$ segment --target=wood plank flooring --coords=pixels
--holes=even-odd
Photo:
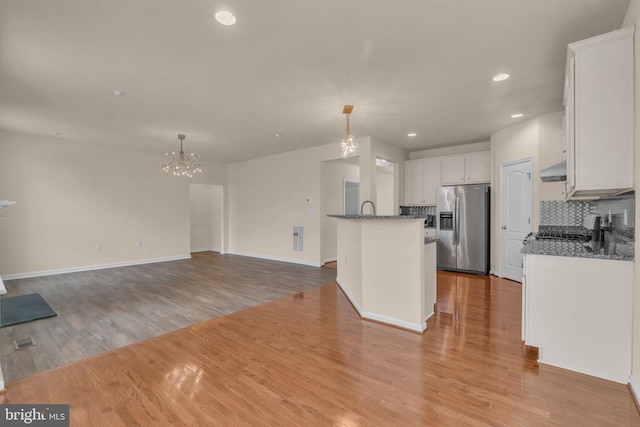
[[[84,360],[10,382],[4,403],[70,403],[72,425],[130,426],[135,425],[172,426],[177,425],[220,426],[255,425],[489,426],[640,426],[640,417],[626,386],[540,364],[520,341],[520,310],[521,286],[517,283],[488,276],[484,277],[438,272],[438,312],[428,323],[428,330],[422,335],[361,320],[335,283],[330,283]],[[273,281],[278,281],[279,268],[273,268]],[[164,280],[161,273],[150,273],[158,281]],[[217,274],[233,274],[231,269]]]
[[[328,283],[335,279],[335,271],[253,258],[207,252],[193,253],[192,259],[9,281],[5,282],[9,296],[39,292],[59,316],[0,329],[0,361],[6,382],[160,335]],[[13,340],[33,336],[37,346],[17,351],[13,347]]]

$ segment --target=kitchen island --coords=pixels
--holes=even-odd
[[[426,328],[426,320],[433,314],[436,301],[436,238],[424,236],[424,217],[409,215],[378,216],[372,215],[328,215],[338,219],[337,259],[337,280],[338,284],[362,318],[422,333]]]

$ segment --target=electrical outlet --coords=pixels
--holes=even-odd
[[[95,245],[95,249],[98,250],[102,250],[102,243],[98,243]]]
[[[142,247],[142,242],[143,241],[139,240],[137,241],[136,242],[136,246],[138,247]]]

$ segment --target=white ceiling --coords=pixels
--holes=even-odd
[[[351,118],[352,133],[357,137],[372,136],[406,149],[415,150],[488,140],[492,132],[539,114],[561,110],[566,44],[620,28],[630,0],[404,0],[395,2],[376,0],[269,1],[251,0],[1,0],[0,5],[0,128],[47,136],[59,131],[61,138],[158,153],[177,148],[177,133],[186,133],[185,148],[212,160],[227,162],[336,142],[345,136],[344,104],[355,105]],[[213,12],[224,9],[235,13],[237,25],[228,28],[213,21]],[[490,79],[499,72],[510,73],[511,79],[497,84]],[[526,114],[521,120],[509,118],[515,111]],[[126,95],[114,97],[113,90],[122,90]],[[417,138],[406,137],[408,132],[417,132]]]

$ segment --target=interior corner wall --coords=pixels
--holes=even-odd
[[[404,162],[409,159],[409,153],[391,144],[375,138],[370,138],[370,149],[371,173],[377,170],[376,161],[377,157],[394,163],[394,171],[393,198],[394,214],[398,214],[399,206],[405,201],[404,189],[405,191],[405,177]],[[377,181],[374,174],[371,179],[375,182],[375,187],[372,188],[370,195],[374,196],[373,201],[376,202],[378,192],[377,189]]]
[[[189,256],[189,181],[163,173],[160,168],[165,156],[118,149],[57,138],[2,131],[0,135],[0,198],[14,200],[17,204],[5,210],[11,215],[0,219],[0,271],[2,275],[22,276],[45,274],[62,270],[83,269],[102,266]],[[221,166],[220,176],[226,180],[226,167]],[[103,245],[101,250],[96,249],[97,244]]]
[[[322,162],[321,167],[322,190],[321,191],[321,211],[320,211],[322,227],[321,248],[321,257],[322,263],[328,262],[337,259],[337,219],[326,216],[329,214],[344,214],[344,180],[359,181],[359,166],[357,162],[342,159]]]
[[[636,207],[640,206],[640,168],[640,68],[640,43],[638,40],[638,31],[640,28],[640,0],[631,0],[622,26],[636,25],[635,42],[635,138],[634,162],[635,204]],[[640,385],[640,263],[634,262],[633,287],[633,313],[632,336],[632,372],[630,380],[636,399],[640,399],[640,391],[638,388]],[[639,254],[640,246],[636,237],[635,244],[635,253]]]
[[[196,184],[190,184],[190,248],[191,252],[207,251],[214,251],[221,252],[222,222],[222,186],[218,185]]]
[[[491,144],[492,165],[491,230],[491,271],[499,272],[500,258],[500,164],[523,159],[531,158],[533,163],[532,178],[533,190],[532,211],[532,228],[537,230],[539,223],[539,205],[541,200],[563,200],[564,183],[542,183],[540,179],[540,170],[563,160],[564,141],[563,118],[563,111],[535,117],[499,131],[492,135]]]
[[[537,228],[539,213],[537,207],[539,203],[538,188],[538,179],[534,179],[539,176],[538,159],[539,131],[539,118],[533,118],[497,132],[492,137],[491,146],[493,170],[492,169],[491,226],[491,271],[500,272],[500,174],[500,164],[527,158],[533,159],[533,204],[533,229]]]
[[[559,112],[542,115],[538,117],[539,123],[539,166],[538,170],[544,169],[565,160],[564,125],[564,111]],[[540,182],[539,200],[543,201],[550,200],[564,200],[564,195],[565,187],[564,182],[550,182],[542,183],[537,175],[536,180]],[[538,205],[533,208],[538,210]]]
[[[397,215],[399,212],[399,204],[394,204],[394,169],[378,166],[376,169],[376,181],[377,179],[376,188],[376,211],[378,215]]]
[[[235,254],[319,266],[321,262],[321,222],[320,218],[321,204],[321,161],[338,158],[338,151],[335,144],[288,152],[281,154],[230,164],[228,178],[229,187],[228,206],[229,236],[229,252]],[[293,251],[293,226],[304,226],[303,252]]]
[[[337,144],[333,143],[312,148],[294,151],[236,163],[229,164],[228,189],[229,252],[237,254],[317,266],[322,263],[321,180],[321,162],[339,158]],[[376,142],[372,144],[371,137],[357,139],[360,149],[359,161],[361,201],[375,197],[376,176],[375,171],[375,156],[401,163],[409,156],[404,151],[385,143]],[[293,226],[304,226],[304,252],[293,252],[292,231]],[[402,180],[405,173],[402,168]]]

